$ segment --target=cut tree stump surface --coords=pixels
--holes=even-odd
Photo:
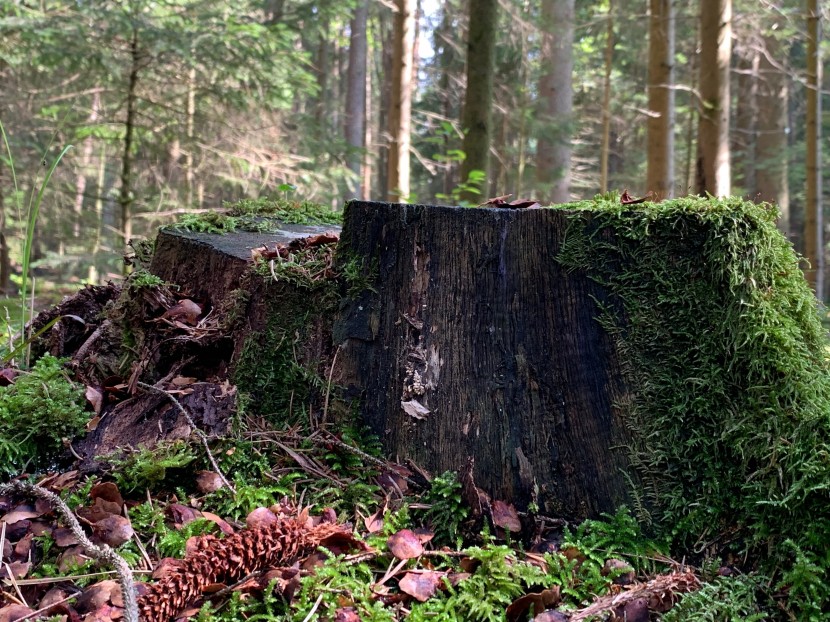
[[[331,225],[298,225],[281,223],[278,230],[271,232],[252,232],[240,231],[224,234],[196,233],[164,228],[159,232],[150,271],[169,282],[192,287],[193,296],[216,305],[231,291],[239,286],[239,278],[250,264],[252,250],[265,245],[272,247],[277,244],[284,244],[294,239],[331,231],[339,231],[339,227]]]

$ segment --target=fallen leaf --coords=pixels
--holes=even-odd
[[[35,610],[29,608],[21,605],[13,604],[0,608],[0,622],[16,622],[16,621],[29,616],[34,613]]]
[[[198,318],[202,312],[201,306],[189,299],[183,299],[165,312],[161,317],[172,322],[181,322],[194,327],[198,322]]]
[[[13,384],[19,372],[15,369],[7,367],[0,370],[0,386],[8,386]]]
[[[85,392],[85,397],[92,407],[96,415],[100,414],[103,402],[103,395],[101,391],[95,387],[91,386],[87,386]]]
[[[641,198],[634,198],[629,194],[627,189],[623,191],[623,192],[620,198],[620,203],[623,205],[628,205],[645,203],[647,201],[652,197],[652,193],[650,192],[645,196]]]
[[[118,515],[112,515],[97,522],[92,525],[92,531],[101,541],[114,548],[116,548],[128,541],[133,537],[134,531],[128,518]]]
[[[267,526],[278,522],[277,516],[270,510],[267,508],[261,507],[255,509],[248,514],[246,518],[246,526],[250,529],[255,529]]]
[[[386,508],[385,506],[380,508],[370,516],[364,518],[364,523],[368,533],[376,533],[382,530],[383,526],[383,518]]]
[[[538,593],[529,593],[517,599],[506,608],[506,618],[507,622],[517,622],[526,618],[526,615],[532,607],[534,616],[538,616],[550,608],[557,606],[561,601],[561,595],[559,586],[554,586],[553,588],[544,590]]]
[[[185,525],[202,516],[202,513],[192,508],[177,503],[173,503],[168,505],[165,512],[173,522],[176,529],[180,529]]]
[[[517,512],[514,506],[499,500],[492,501],[492,516],[494,524],[513,533],[519,533],[521,530],[521,523]]]
[[[60,572],[65,573],[86,563],[90,558],[86,555],[82,545],[76,545],[65,550],[58,558],[58,568]]]
[[[8,578],[10,570],[13,578],[18,579],[24,578],[28,573],[31,568],[32,562],[14,561],[10,563],[3,563],[0,567],[0,578]]]
[[[334,622],[362,622],[359,616],[355,607],[342,607],[335,610],[334,617]]]
[[[420,602],[424,602],[433,596],[441,583],[444,573],[433,571],[425,571],[421,572],[407,572],[399,582],[399,587],[401,591],[412,596]]]
[[[102,482],[94,485],[90,490],[89,494],[90,498],[95,500],[99,499],[113,504],[118,507],[112,513],[120,512],[124,504],[124,500],[120,493],[116,484],[111,482]]]
[[[401,401],[401,405],[406,414],[418,420],[423,420],[432,412],[416,400],[413,399],[405,402]]]
[[[196,481],[197,488],[203,493],[207,494],[221,489],[224,485],[222,478],[217,472],[201,470],[197,472]]]
[[[2,520],[7,524],[7,529],[21,521],[39,517],[42,513],[37,511],[33,505],[20,505],[13,510],[2,516]]]
[[[57,546],[61,548],[64,548],[78,544],[78,540],[69,528],[61,527],[57,527],[53,532],[52,536]]]
[[[187,386],[197,382],[197,379],[194,377],[176,376],[169,382],[174,386]]]
[[[388,538],[387,545],[390,551],[397,558],[402,560],[415,558],[421,555],[424,550],[420,540],[414,532],[408,529],[402,529]]]

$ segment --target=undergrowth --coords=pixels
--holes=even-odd
[[[45,467],[47,461],[54,458],[63,448],[63,441],[82,433],[90,415],[85,410],[84,387],[72,382],[64,369],[63,360],[44,354],[28,372],[21,372],[13,384],[0,388],[0,474],[10,474],[36,467]]]
[[[781,565],[794,571],[798,559],[807,560],[804,571],[825,574],[829,568],[830,524],[826,510],[830,497],[830,372],[815,297],[806,283],[791,245],[776,229],[774,208],[737,199],[687,198],[633,207],[620,204],[616,195],[562,207],[580,212],[572,218],[559,260],[571,270],[583,270],[605,285],[611,297],[596,302],[600,321],[617,342],[633,397],[625,415],[633,437],[629,458],[641,475],[647,497],[644,509],[655,519],[657,532],[671,535],[678,550],[743,553],[769,571]],[[791,614],[803,619],[813,611],[830,609],[830,594],[807,580],[804,592],[797,590],[792,578],[780,587],[789,589]]]

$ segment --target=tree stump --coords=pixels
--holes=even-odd
[[[362,417],[381,438],[391,459],[410,460],[434,473],[459,470],[473,457],[475,484],[497,498],[510,500],[522,507],[535,502],[544,514],[581,518],[613,510],[628,499],[629,477],[625,431],[619,406],[626,401],[626,388],[615,345],[596,319],[598,305],[614,305],[604,288],[584,274],[569,274],[557,261],[570,214],[563,210],[442,207],[353,202],[347,206],[338,262],[361,266],[366,286],[348,296],[333,332],[338,351],[340,382],[360,398]]]

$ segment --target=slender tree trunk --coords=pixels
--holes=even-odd
[[[140,55],[138,37],[138,31],[134,26],[130,46],[130,55],[131,65],[127,88],[124,146],[122,157],[121,184],[118,202],[120,207],[121,215],[122,245],[125,249],[132,236],[132,218],[131,211],[134,200],[134,191],[132,185],[132,173],[134,138],[136,121],[137,103],[137,90],[140,67]]]
[[[730,194],[729,116],[730,112],[730,80],[732,0],[701,0],[701,49],[699,83],[701,102],[698,131],[697,192],[702,195],[708,193],[715,196],[725,196]]]
[[[184,151],[185,179],[185,205],[187,208],[200,207],[200,205],[194,205],[195,172],[194,167],[195,135],[196,91],[196,68],[191,68],[188,73],[186,105],[186,147]]]
[[[695,37],[694,45],[690,54],[689,74],[688,110],[685,141],[685,154],[683,192],[689,195],[692,191],[693,165],[695,158],[695,123],[698,113],[698,100],[696,95],[698,82],[699,50],[699,31]]]
[[[104,201],[106,174],[106,143],[101,145],[101,151],[99,159],[96,183],[95,206],[95,217],[92,241],[89,254],[91,261],[89,268],[87,282],[93,284],[97,284],[99,276],[97,266],[97,256],[100,251],[104,213]]]
[[[764,53],[760,54],[757,94],[758,106],[758,132],[756,142],[756,162],[757,176],[756,183],[757,195],[760,200],[775,203],[780,211],[778,226],[785,233],[789,233],[788,152],[787,147],[789,78],[781,69],[782,56],[780,43],[776,37],[768,35],[764,37],[765,49]]]
[[[379,61],[377,65],[378,72],[376,76],[380,89],[380,108],[378,112],[378,134],[379,140],[385,148],[381,149],[378,164],[378,188],[380,197],[389,197],[391,189],[389,182],[389,169],[391,165],[392,147],[391,118],[392,96],[394,78],[392,69],[393,65],[393,49],[394,45],[395,17],[393,13],[390,27],[387,11],[380,11],[377,22],[381,44],[379,51]]]
[[[93,140],[92,136],[88,136],[84,141],[83,148],[76,178],[76,187],[74,209],[73,234],[73,238],[78,239],[81,233],[81,224],[83,212],[83,207],[86,193],[87,177],[87,171],[91,164],[93,148]],[[90,125],[97,123],[100,105],[100,93],[96,92],[92,96],[90,112],[87,122]]]
[[[366,124],[367,40],[368,0],[361,0],[356,7],[350,23],[350,36],[346,107],[345,139],[350,149],[348,164],[354,176],[350,184],[350,194],[362,199],[367,198],[361,191],[361,165],[364,158],[363,151],[365,146]]]
[[[377,166],[378,162],[373,143],[374,138],[373,131],[374,100],[373,91],[373,82],[371,68],[367,63],[367,78],[365,82],[364,100],[365,108],[365,126],[362,179],[361,195],[366,199],[372,199],[372,189],[373,164]],[[373,56],[367,56],[367,59],[371,60]]]
[[[467,77],[462,125],[464,132],[463,150],[466,156],[461,168],[461,183],[467,183],[473,170],[485,173],[479,187],[482,192],[486,190],[489,171],[489,155],[492,132],[492,105],[494,76],[496,28],[498,20],[498,0],[469,0],[469,28],[467,46]],[[462,199],[473,202],[479,197],[480,193],[468,192],[463,195]]]
[[[811,265],[805,272],[808,281],[815,291],[820,300],[824,300],[824,270],[822,200],[821,147],[821,102],[822,66],[820,49],[821,35],[820,9],[818,0],[806,0],[808,45],[807,50],[807,84],[806,157],[805,249],[805,254]]]
[[[611,79],[615,42],[613,14],[614,4],[613,0],[609,0],[606,28],[606,37],[604,78],[602,112],[602,134],[600,160],[600,192],[605,194],[608,190],[608,167],[610,151],[611,108]]]
[[[761,40],[758,36],[748,43],[750,48],[738,60],[737,92],[736,99],[740,103],[735,112],[735,125],[732,137],[732,156],[736,164],[733,168],[733,180],[743,191],[744,195],[752,199],[757,198],[756,173],[756,157],[758,133],[759,101],[759,73]]]
[[[672,0],[650,0],[649,37],[649,82],[648,86],[649,114],[647,130],[647,190],[654,192],[658,199],[673,197],[674,191],[674,126],[675,122],[674,99],[674,20]]]
[[[322,25],[317,50],[317,58],[316,62],[318,90],[319,90],[317,104],[315,111],[315,120],[318,127],[323,128],[327,127],[330,121],[331,101],[330,93],[331,55],[330,50],[329,23],[326,19]],[[324,129],[322,134],[326,135],[327,133]]]
[[[542,45],[541,58],[546,70],[539,79],[538,90],[539,103],[538,118],[542,126],[538,137],[536,171],[538,184],[543,195],[539,197],[555,203],[567,202],[570,198],[571,120],[573,108],[573,87],[572,83],[574,22],[574,0],[542,0],[541,11]]]
[[[390,142],[387,179],[389,201],[401,201],[410,194],[410,169],[409,158],[412,91],[412,71],[416,0],[397,0],[398,11],[395,16],[394,38],[392,68],[392,83],[388,130],[390,137]]]

